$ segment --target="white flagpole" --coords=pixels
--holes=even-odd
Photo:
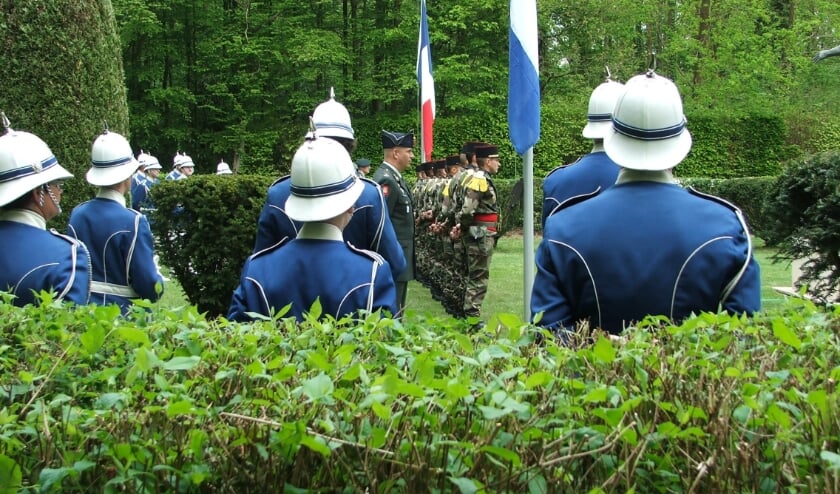
[[[523,156],[523,220],[523,287],[524,321],[530,321],[530,305],[532,288],[535,275],[534,246],[534,185],[533,162],[533,147],[530,147]]]

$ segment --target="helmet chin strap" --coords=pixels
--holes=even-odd
[[[48,194],[51,200],[55,206],[59,214],[62,212],[59,199],[56,197],[51,187],[47,187]]]

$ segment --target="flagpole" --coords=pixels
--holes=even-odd
[[[534,258],[534,195],[533,146],[526,151],[523,157],[523,249],[524,253],[523,266],[523,283],[524,321],[530,321],[530,307],[532,288],[535,275],[534,270],[535,263]]]
[[[530,321],[530,305],[534,275],[534,260],[533,147],[539,141],[540,131],[540,100],[537,9],[536,0],[511,0],[510,5],[509,80],[508,105],[508,119],[511,138],[514,148],[523,158],[523,287],[524,321]]]

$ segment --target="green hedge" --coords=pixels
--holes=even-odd
[[[258,218],[265,200],[267,189],[275,178],[261,175],[235,175],[231,176],[195,175],[189,179],[176,181],[163,180],[151,191],[157,209],[151,216],[151,226],[162,262],[177,279],[189,301],[212,316],[226,314],[244,262],[252,252],[255,242]]]
[[[532,492],[834,492],[840,470],[840,390],[840,346],[835,335],[840,314],[822,312],[808,302],[791,301],[778,312],[748,320],[706,313],[677,327],[651,318],[621,342],[595,334],[590,345],[569,349],[548,340],[535,346],[532,329],[512,315],[498,315],[483,331],[468,335],[460,322],[424,318],[347,320],[265,321],[242,325],[204,318],[191,307],[175,311],[139,309],[124,319],[115,307],[88,306],[70,310],[47,301],[45,307],[16,308],[0,301],[0,489],[4,492],[378,492]]]
[[[3,15],[0,33],[0,64],[3,80],[0,95],[0,109],[6,112],[14,129],[35,133],[46,142],[63,166],[75,175],[68,181],[62,200],[64,212],[50,225],[63,232],[72,207],[93,197],[96,190],[85,181],[85,174],[90,166],[91,143],[103,131],[103,122],[107,122],[110,129],[128,137],[129,117],[120,43],[113,7],[110,1],[92,0],[46,0],[37,2],[3,2]]]

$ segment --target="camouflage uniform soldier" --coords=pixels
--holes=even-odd
[[[487,145],[474,148],[479,168],[463,183],[464,195],[464,203],[459,213],[460,224],[457,230],[464,245],[467,258],[467,281],[463,307],[465,317],[479,317],[483,300],[486,294],[489,278],[489,268],[497,232],[498,214],[497,191],[489,176],[497,173],[500,165],[498,147],[493,145]],[[476,326],[484,326],[480,321]]]
[[[429,287],[429,256],[425,230],[429,219],[428,208],[427,204],[428,200],[427,194],[428,184],[433,176],[431,162],[423,162],[415,166],[416,179],[412,189],[412,194],[414,205],[414,213],[415,227],[414,231],[415,239],[416,263],[416,270],[415,277],[417,281],[427,287]]]
[[[452,272],[455,282],[451,288],[453,301],[456,312],[455,317],[463,317],[464,294],[466,289],[467,265],[467,260],[463,242],[460,240],[459,221],[459,215],[464,203],[464,193],[463,184],[470,179],[476,168],[474,148],[478,145],[486,145],[483,143],[474,141],[465,143],[459,156],[463,167],[449,182],[447,186],[448,191],[444,193],[443,217],[445,221],[441,227],[447,228],[446,232],[453,244]]]

